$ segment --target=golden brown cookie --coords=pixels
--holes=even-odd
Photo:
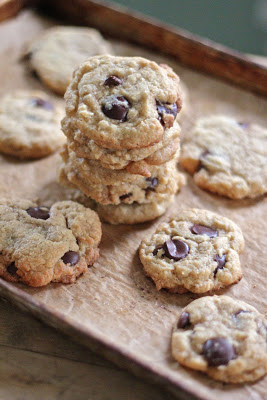
[[[145,177],[141,175],[136,175],[134,180],[124,181],[115,177],[123,175],[120,170],[109,170],[100,167],[97,169],[92,168],[92,176],[82,170],[77,168],[77,162],[73,163],[65,158],[65,162],[61,166],[61,171],[59,175],[60,181],[64,186],[66,179],[86,195],[98,202],[102,204],[118,204],[122,203],[131,204],[135,202],[142,203],[149,203],[153,201],[159,201],[171,195],[176,193],[179,187],[180,175],[178,171],[176,157],[162,165],[150,167],[151,177]],[[94,181],[98,178],[94,175],[99,171],[102,173],[98,177],[99,182]],[[104,177],[101,184],[99,177],[108,175],[109,179]],[[127,177],[127,171],[124,175]],[[134,175],[129,174],[130,177]],[[109,171],[113,172],[112,175]],[[111,174],[113,179],[111,179]]]
[[[54,105],[44,92],[36,91],[25,91],[20,90],[5,95],[0,101],[0,151],[6,154],[14,156],[23,159],[33,159],[43,157],[48,155],[59,149],[64,144],[66,140],[60,128],[60,121],[63,116],[63,110],[61,107]]]
[[[70,118],[64,118],[62,122],[62,128],[68,139],[68,146],[76,155],[76,156],[98,161],[103,168],[114,169],[122,169],[127,168],[129,172],[136,173],[140,172],[146,176],[150,176],[149,171],[149,165],[160,165],[168,161],[172,158],[179,148],[180,142],[179,138],[180,134],[180,126],[176,121],[171,128],[165,130],[161,141],[153,145],[147,147],[129,150],[127,149],[122,150],[110,149],[99,146],[92,140],[83,135],[79,129],[73,129]],[[144,164],[145,174],[142,171],[142,163]]]
[[[99,54],[112,54],[112,50],[110,45],[101,35],[97,30],[91,28],[68,26],[56,26],[43,32],[41,36],[36,39],[29,45],[26,57],[32,70],[34,71],[44,84],[60,95],[64,95],[68,85],[71,81],[74,70],[89,57]]]
[[[141,148],[153,145],[162,139],[165,129],[172,127],[181,108],[181,102],[179,82],[179,78],[168,66],[161,66],[152,61],[139,57],[118,57],[105,55],[92,57],[84,62],[75,73],[74,77],[65,94],[66,104],[66,113],[71,122],[74,129],[78,129],[86,136],[100,146],[107,148],[121,150],[126,149]]]
[[[218,194],[229,197],[233,199],[240,199],[246,197],[254,198],[267,192],[267,129],[255,124],[242,122],[226,116],[212,116],[199,119],[196,124],[191,134],[187,135],[184,143],[182,147],[181,158],[181,165],[191,173],[193,174],[195,183],[202,188]]]
[[[264,376],[267,372],[266,319],[256,309],[245,302],[225,296],[208,296],[193,301],[183,309],[172,335],[172,355],[180,364],[192,369],[201,371],[215,379],[226,382],[239,383],[254,381]]]
[[[153,279],[158,290],[165,288],[175,292],[182,293],[189,291],[196,293],[204,293],[211,290],[216,290],[239,281],[242,277],[242,273],[238,254],[243,250],[244,240],[240,228],[231,220],[210,211],[198,209],[180,210],[177,217],[160,225],[152,237],[142,241],[139,252],[141,261],[148,276]]]
[[[21,282],[34,287],[43,286],[51,282],[73,283],[77,277],[87,270],[87,266],[93,264],[99,256],[98,246],[101,238],[101,226],[97,213],[77,203],[70,201],[63,201],[55,203],[50,209],[40,206],[28,200],[11,201],[7,200],[0,200],[0,276],[11,282]]]

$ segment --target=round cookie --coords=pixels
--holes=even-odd
[[[244,244],[243,236],[239,227],[229,219],[207,210],[196,209],[180,210],[178,216],[170,221],[161,224],[151,238],[142,240],[139,251],[140,259],[148,276],[152,278],[158,290],[165,288],[175,292],[182,293],[189,291],[196,293],[204,293],[212,290],[216,290],[239,281],[242,277],[242,273],[238,254],[243,250]]]
[[[181,107],[179,80],[178,76],[166,65],[161,66],[152,61],[139,57],[118,57],[105,55],[92,57],[84,62],[75,73],[74,77],[65,94],[66,104],[66,116],[71,119],[72,126],[100,146],[107,148],[120,150],[147,147],[159,142],[164,134],[164,130],[172,126]]]
[[[172,355],[182,365],[203,372],[217,380],[234,383],[254,381],[265,375],[267,371],[266,322],[263,315],[258,312],[255,308],[244,302],[225,296],[208,296],[193,301],[183,309],[172,335]]]
[[[188,135],[182,147],[181,158],[181,163],[183,167],[193,174],[195,183],[204,189],[234,199],[240,199],[246,197],[253,198],[267,192],[267,129],[257,125],[236,120],[232,118],[223,116],[213,116],[199,119],[190,135]]]
[[[121,203],[118,205],[103,205],[94,201],[88,197],[82,192],[77,189],[73,184],[69,182],[63,170],[60,170],[60,182],[71,189],[70,195],[73,200],[78,201],[86,206],[96,210],[99,216],[103,222],[107,222],[114,225],[121,224],[135,224],[150,221],[164,214],[169,206],[174,200],[175,196],[173,195],[159,201],[153,201],[149,203],[138,204],[138,203],[129,204]],[[179,174],[180,181],[178,182],[179,189],[185,184],[184,175]]]
[[[115,185],[125,183],[135,183],[142,175],[141,173],[135,174],[128,172],[127,169],[118,170],[114,170],[102,167],[98,161],[91,160],[80,157],[76,157],[75,153],[73,151],[69,150],[67,144],[61,153],[61,156],[64,164],[64,168],[67,173],[75,175],[78,173],[85,181],[93,185]],[[153,177],[153,174],[157,172],[161,166],[155,166],[151,165],[149,168],[149,177]],[[179,154],[179,150],[177,153],[172,159],[176,159]],[[172,160],[165,164],[169,165]]]
[[[159,165],[167,161],[175,154],[179,147],[180,126],[176,121],[171,128],[165,130],[161,141],[153,145],[144,148],[127,150],[128,149],[118,150],[105,148],[98,145],[92,140],[83,135],[79,129],[74,130],[69,118],[64,118],[62,122],[62,128],[68,139],[68,145],[71,150],[75,152],[76,156],[99,161],[103,168],[116,169],[122,169],[128,167],[132,171],[138,164],[138,162],[145,162],[150,165]]]
[[[4,96],[0,101],[0,151],[6,154],[14,156],[23,159],[33,159],[43,157],[52,153],[58,149],[65,143],[66,139],[60,128],[60,121],[63,115],[63,109],[57,106],[53,105],[45,93],[38,91],[21,91],[23,90],[10,93]]]
[[[102,221],[115,225],[120,224],[134,224],[147,222],[159,217],[164,214],[169,206],[173,201],[175,196],[171,195],[166,199],[159,201],[148,203],[140,204],[136,203],[130,204],[106,205],[96,204],[96,210]]]
[[[60,182],[64,185],[66,179],[76,187],[80,189],[83,193],[101,204],[118,204],[122,203],[131,204],[135,202],[142,203],[149,203],[163,200],[173,194],[175,194],[182,185],[184,181],[184,176],[178,172],[176,159],[174,159],[161,166],[155,167],[154,166],[152,175],[149,179],[142,176],[137,176],[135,182],[118,182],[113,185],[97,184],[93,184],[82,176],[78,170],[70,169],[68,165],[62,165],[59,177]]]
[[[94,29],[83,27],[57,26],[47,30],[38,38],[31,43],[28,48],[26,57],[32,70],[36,73],[43,83],[58,94],[63,96],[72,78],[73,72],[85,59],[98,54],[112,54],[111,46],[103,38],[99,32]]]
[[[86,271],[88,265],[92,265],[99,256],[98,246],[101,238],[101,225],[97,214],[93,211],[80,204],[70,201],[57,202],[49,209],[40,206],[28,200],[11,201],[7,200],[0,200],[0,276],[11,282],[22,282],[30,286],[38,287],[43,286],[51,282],[73,283],[77,277]]]

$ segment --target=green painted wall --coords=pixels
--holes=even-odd
[[[263,55],[267,55],[267,0],[160,0],[114,0],[113,2],[118,3],[169,23],[206,37],[240,51]]]

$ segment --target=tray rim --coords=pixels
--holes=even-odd
[[[251,56],[197,35],[185,30],[160,21],[155,18],[110,1],[96,0],[59,0],[55,2],[51,0],[39,0],[39,10],[44,2],[47,9],[57,17],[66,19],[67,23],[71,22],[75,24],[95,27],[105,34],[142,46],[174,58],[178,62],[192,69],[227,82],[263,96],[267,98],[267,67],[252,60]],[[133,34],[140,31],[138,35],[133,38]],[[168,46],[168,41],[172,41],[172,46]]]
[[[207,398],[195,393],[192,387],[187,387],[180,381],[173,379],[162,372],[158,372],[156,367],[147,362],[139,360],[125,350],[121,349],[113,342],[99,337],[93,332],[74,321],[72,321],[61,313],[55,310],[51,311],[46,305],[37,300],[14,284],[7,282],[0,278],[0,296],[8,300],[23,310],[31,314],[47,324],[69,336],[74,340],[88,347],[92,350],[102,355],[116,364],[132,372],[137,376],[164,386],[169,390],[180,396],[181,400],[207,400]],[[104,1],[86,0],[62,0],[66,3],[71,3],[95,6],[101,9],[121,14],[140,22],[161,30],[167,31],[190,43],[197,44],[204,46],[203,49],[210,49],[215,52],[215,56],[219,54],[229,61],[246,66],[256,73],[259,72],[258,77],[266,78],[267,83],[267,68],[252,61],[241,53],[216,43],[167,24],[161,23],[153,18],[145,16],[138,12],[132,11],[128,8]],[[16,0],[7,0],[3,2],[4,10],[4,18],[1,19],[2,5],[0,3],[0,22],[17,15],[20,10],[41,4],[46,0],[20,0],[18,4]],[[265,90],[260,90],[252,85],[245,87],[242,83],[238,86],[242,86],[245,90],[255,92],[262,95],[267,95],[267,85]],[[59,4],[60,0],[57,2],[47,0],[47,3]],[[237,84],[233,80],[225,79],[232,84]],[[197,68],[193,68],[199,72],[208,72]],[[187,67],[192,68],[189,64],[183,62]],[[111,35],[113,34],[102,29],[101,30]],[[214,73],[217,78],[223,78]],[[164,53],[171,57],[173,54]],[[176,61],[181,62],[181,60],[176,58]],[[97,25],[96,28],[101,29]],[[139,46],[143,44],[137,43]],[[61,326],[57,324],[60,322]]]

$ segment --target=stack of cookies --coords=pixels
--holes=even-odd
[[[180,150],[180,127],[176,118],[181,108],[181,96],[178,76],[167,65],[159,65],[154,62],[138,57],[119,57],[105,55],[92,57],[82,64],[75,73],[74,77],[65,94],[66,104],[66,115],[62,122],[62,128],[67,138],[67,143],[62,154],[63,161],[60,172],[60,182],[80,190],[84,197],[94,200],[97,211],[104,220],[111,223],[134,223],[148,221],[164,213],[185,179],[177,170],[177,161]]]

